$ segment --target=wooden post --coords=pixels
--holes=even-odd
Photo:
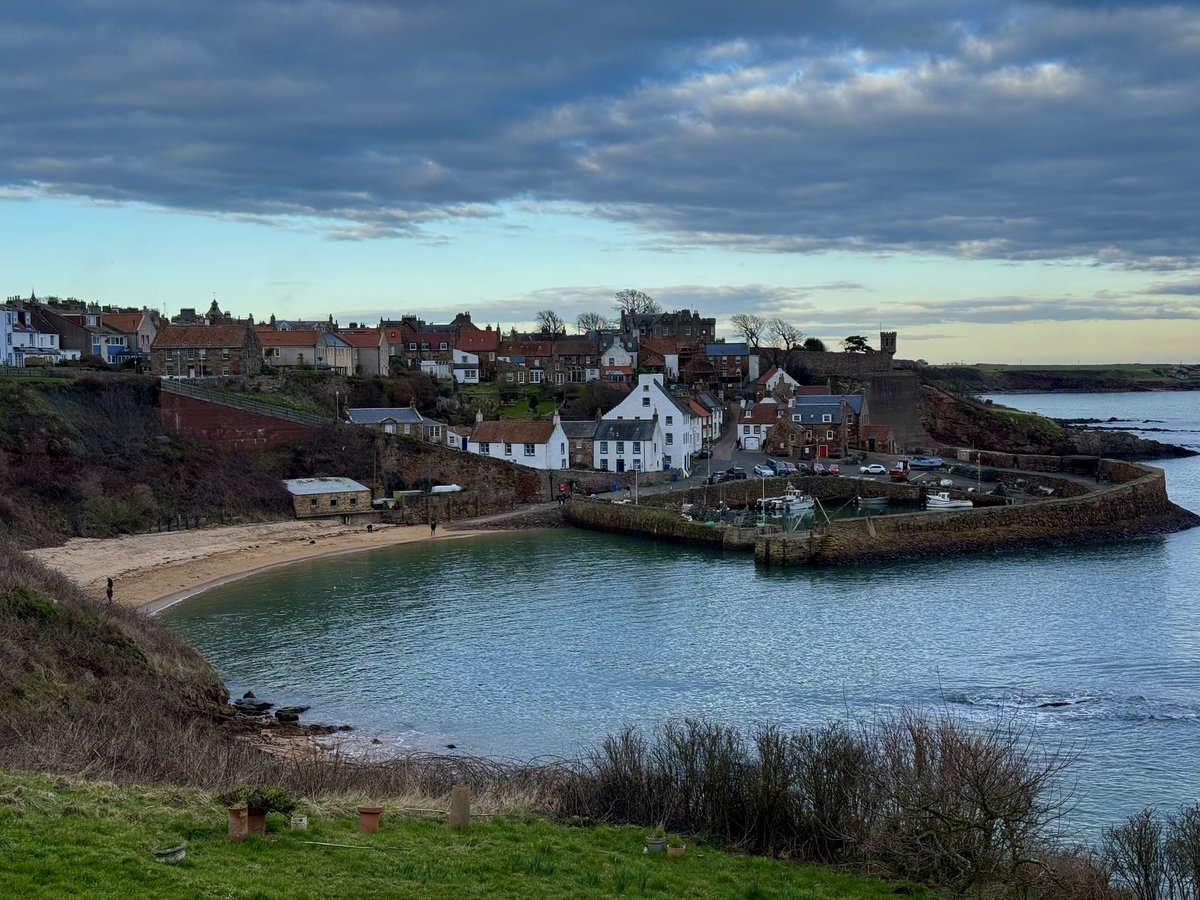
[[[468,786],[459,784],[452,787],[450,804],[449,821],[450,827],[461,829],[468,827],[470,823],[470,790]]]

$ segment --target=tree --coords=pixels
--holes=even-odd
[[[648,295],[641,291],[634,289],[624,289],[616,293],[614,306],[620,313],[637,314],[653,314],[663,312],[662,307]]]
[[[756,348],[759,346],[761,336],[766,326],[766,322],[762,317],[751,314],[740,313],[732,316],[729,322],[734,331],[742,337],[746,343]]]
[[[599,332],[612,327],[611,320],[600,313],[594,312],[587,312],[579,315],[576,320],[576,326],[580,333]]]
[[[807,351],[822,352],[826,352],[826,347],[823,341],[815,337],[810,337],[805,339],[802,345],[802,348]]]
[[[873,348],[868,345],[866,336],[861,335],[850,335],[842,341],[842,347],[844,352],[849,353],[864,353],[873,352]]]
[[[779,317],[775,317],[766,322],[766,332],[785,354],[797,348],[800,344],[803,334],[798,328]]]
[[[565,334],[566,328],[565,324],[559,315],[552,310],[547,309],[537,312],[536,317],[541,333],[552,336]]]

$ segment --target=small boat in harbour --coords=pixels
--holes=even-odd
[[[856,505],[861,509],[875,510],[887,508],[888,503],[888,498],[884,496],[870,497],[863,497],[859,496],[856,501]]]
[[[813,497],[805,494],[799,489],[789,485],[782,496],[764,498],[756,501],[756,505],[767,511],[782,512],[786,515],[794,515],[812,509],[814,505]]]
[[[971,500],[964,500],[951,498],[948,491],[940,491],[938,492],[930,492],[926,498],[926,509],[932,510],[937,509],[961,509],[972,508],[974,504]]]

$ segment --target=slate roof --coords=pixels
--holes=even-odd
[[[445,423],[423,416],[420,412],[411,406],[406,407],[358,408],[351,408],[346,410],[349,421],[354,424],[366,425],[379,424],[390,421],[400,424],[422,424],[428,426],[444,425]]]
[[[255,329],[263,348],[276,347],[300,347],[311,348],[316,346],[317,332],[309,330],[278,331],[268,328]]]
[[[515,419],[478,422],[472,431],[470,441],[477,443],[547,444],[555,428],[554,422]]]
[[[705,354],[709,357],[734,356],[749,356],[749,348],[747,344],[743,342],[738,343],[710,343],[705,345]]]
[[[561,421],[560,425],[568,438],[573,440],[584,439],[593,439],[597,428],[597,422],[594,420],[572,420],[570,421]]]
[[[843,399],[849,408],[857,415],[861,414],[863,399],[861,393],[853,395],[826,395],[806,396],[802,395],[794,397],[794,404],[797,410],[801,407],[830,405],[837,406]]]
[[[653,441],[656,421],[652,419],[623,419],[621,420],[603,420],[598,423],[595,431],[594,440],[599,441],[609,440],[614,441]]]
[[[239,348],[245,345],[248,339],[248,330],[246,326],[167,325],[158,332],[153,345],[153,349],[222,348]]]
[[[316,477],[284,480],[285,489],[292,495],[309,495],[340,492],[370,492],[369,488],[351,479],[342,477]]]

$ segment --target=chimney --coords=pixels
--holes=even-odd
[[[484,418],[482,410],[477,410],[475,420],[476,424],[482,423],[484,420]]]

